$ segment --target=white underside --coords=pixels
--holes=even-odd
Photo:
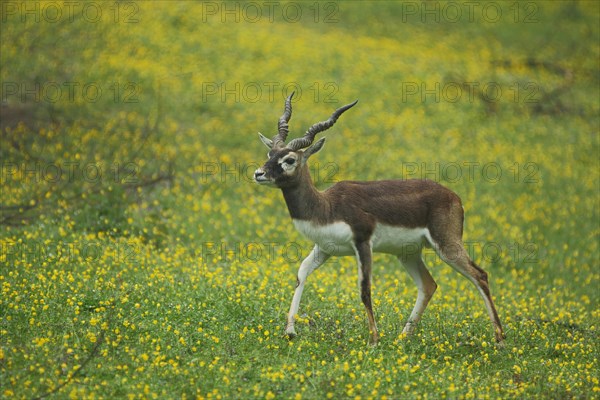
[[[394,254],[399,256],[404,255],[418,254],[423,246],[427,246],[433,243],[429,230],[425,227],[415,228],[410,228],[386,225],[378,223],[370,239],[372,248],[374,252]],[[318,225],[309,221],[301,220],[293,220],[295,227],[306,237],[311,240],[321,248],[325,253],[336,256],[347,255],[354,255],[355,251],[353,245],[353,234],[349,225],[344,222],[337,222],[326,225]]]

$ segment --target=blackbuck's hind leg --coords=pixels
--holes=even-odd
[[[286,334],[290,337],[296,336],[294,324],[295,322],[295,316],[298,312],[300,302],[305,282],[308,276],[309,275],[320,266],[329,259],[330,255],[323,252],[318,245],[315,245],[311,252],[302,262],[297,274],[297,283],[287,320]]]
[[[420,253],[409,256],[400,256],[398,257],[417,287],[418,291],[416,302],[408,320],[402,332],[403,333],[408,335],[412,334],[429,302],[437,288],[437,285],[427,269],[423,261]]]
[[[498,314],[493,302],[489,287],[487,273],[473,262],[468,255],[461,242],[450,242],[443,245],[438,245],[434,246],[436,251],[443,261],[447,263],[470,280],[477,288],[484,300],[488,314],[494,328],[496,342],[501,343],[505,337]]]
[[[359,282],[361,293],[361,299],[367,312],[370,332],[370,344],[376,345],[378,341],[378,333],[372,307],[371,288],[372,253],[372,250],[369,242],[359,242],[355,244],[355,250],[358,264],[359,278]]]

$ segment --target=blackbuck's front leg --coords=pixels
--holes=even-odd
[[[368,318],[370,333],[370,344],[376,345],[378,341],[378,333],[372,307],[371,290],[372,251],[370,242],[366,241],[354,243],[358,265],[359,277],[359,282],[361,293],[361,298],[366,310]]]
[[[330,255],[323,252],[319,246],[316,244],[310,254],[302,262],[297,275],[297,284],[289,312],[287,322],[286,333],[290,338],[296,336],[295,326],[294,328],[295,320],[295,315],[297,315],[302,294],[307,277],[315,270],[325,262],[326,262]]]

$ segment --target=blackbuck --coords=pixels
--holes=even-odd
[[[288,125],[292,112],[292,94],[286,99],[284,111],[278,122],[278,133],[271,140],[259,133],[260,140],[269,148],[267,163],[255,171],[254,178],[257,183],[281,189],[294,225],[298,230],[315,244],[310,254],[301,264],[297,276],[297,284],[287,319],[286,333],[290,338],[296,335],[294,324],[305,283],[308,276],[332,256],[354,255],[357,259],[361,299],[366,309],[370,331],[370,343],[377,344],[378,332],[372,308],[371,289],[372,252],[393,254],[398,257],[418,288],[416,303],[403,330],[408,335],[413,332],[437,286],[422,260],[421,251],[423,247],[432,247],[442,260],[469,279],[481,294],[494,329],[496,342],[501,342],[505,336],[489,290],[487,273],[471,260],[462,242],[464,212],[458,195],[434,181],[420,180],[341,181],[322,192],[318,191],[312,181],[307,164],[309,158],[323,148],[325,137],[313,143],[316,135],[332,127],[342,113],[355,105],[357,101],[339,108],[325,121],[317,123],[310,127],[303,137],[291,140],[287,145]]]

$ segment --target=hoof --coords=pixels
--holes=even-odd
[[[506,345],[504,339],[505,339],[505,335],[503,335],[499,337],[496,337],[496,347],[502,349],[503,347],[504,349]]]
[[[502,329],[497,327],[495,330],[495,337],[497,345],[501,346],[499,347],[503,346],[504,340],[505,338],[506,340],[506,335]]]
[[[379,336],[377,332],[374,332],[373,334],[372,332],[369,341],[369,346],[374,347],[378,345],[379,340]]]
[[[411,336],[415,330],[416,326],[416,324],[409,322],[405,325],[405,326],[402,332],[402,335],[405,337]]]
[[[288,327],[285,332],[285,334],[287,337],[287,338],[291,340],[297,336],[297,334],[293,326],[292,327]]]

